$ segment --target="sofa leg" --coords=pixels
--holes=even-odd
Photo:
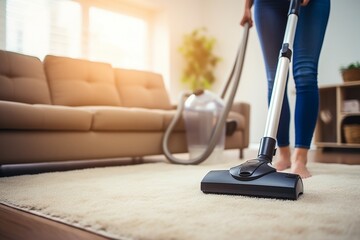
[[[239,149],[239,158],[242,159],[243,159],[244,155],[243,149],[241,149],[243,148]]]
[[[144,162],[144,160],[142,156],[138,157],[134,157],[130,158],[132,159],[132,164],[140,164]]]

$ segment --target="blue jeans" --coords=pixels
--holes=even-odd
[[[307,6],[301,7],[294,41],[292,65],[296,90],[295,119],[295,147],[309,149],[314,131],[318,114],[319,102],[319,98],[317,80],[319,55],[321,50],[330,11],[330,0],[311,0]],[[279,54],[281,48],[286,27],[290,0],[254,0],[254,17],[263,54],[266,70],[268,86],[268,103],[270,103]],[[277,142],[279,147],[289,146],[290,109],[288,99],[286,87],[277,135]]]

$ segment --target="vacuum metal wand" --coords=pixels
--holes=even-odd
[[[269,109],[264,136],[269,137],[276,139],[277,129],[278,131],[278,126],[283,100],[286,83],[287,76],[292,53],[293,43],[298,17],[296,14],[291,14],[288,19],[288,22],[285,34],[282,48],[280,53],[280,57],[275,77],[275,81],[270,103]]]
[[[264,136],[261,140],[258,155],[259,158],[264,159],[271,163],[273,155],[275,155],[276,139],[283,101],[288,73],[290,62],[291,61],[293,44],[294,41],[300,6],[301,0],[292,0],[289,10],[287,23],[283,41],[282,49],[281,49],[275,77],[274,85],[269,107],[266,124]]]

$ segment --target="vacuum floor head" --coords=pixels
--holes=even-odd
[[[245,169],[242,165],[229,169],[231,170],[218,170],[210,171],[203,179],[201,183],[201,192],[207,193],[241,195],[270,198],[275,198],[297,200],[299,196],[303,193],[303,184],[299,175],[287,173],[278,172],[267,164],[260,164],[267,168],[267,173],[261,174],[261,176],[255,177],[250,177],[253,175],[249,169],[248,162]],[[255,169],[260,170],[258,165]],[[250,162],[255,160],[249,160],[250,164],[254,164]]]

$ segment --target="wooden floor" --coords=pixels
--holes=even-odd
[[[0,239],[5,240],[20,240],[24,239],[25,240],[29,239],[30,240],[34,239],[39,240],[71,240],[76,239],[97,240],[101,240],[110,239],[92,233],[69,226],[65,224],[49,220],[45,218],[41,217],[11,208],[4,205],[0,204]]]
[[[16,240],[23,239],[35,239],[40,240],[45,239],[60,240],[64,239],[69,240],[75,239],[98,240],[110,239],[105,237],[58,222],[54,221],[28,213],[0,204],[0,239],[5,240],[12,239]],[[327,163],[358,164],[360,164],[360,153],[358,150],[348,151],[338,151],[330,150],[332,151],[311,150],[309,156],[309,161]],[[245,150],[245,158],[256,156],[256,150],[250,150]]]

